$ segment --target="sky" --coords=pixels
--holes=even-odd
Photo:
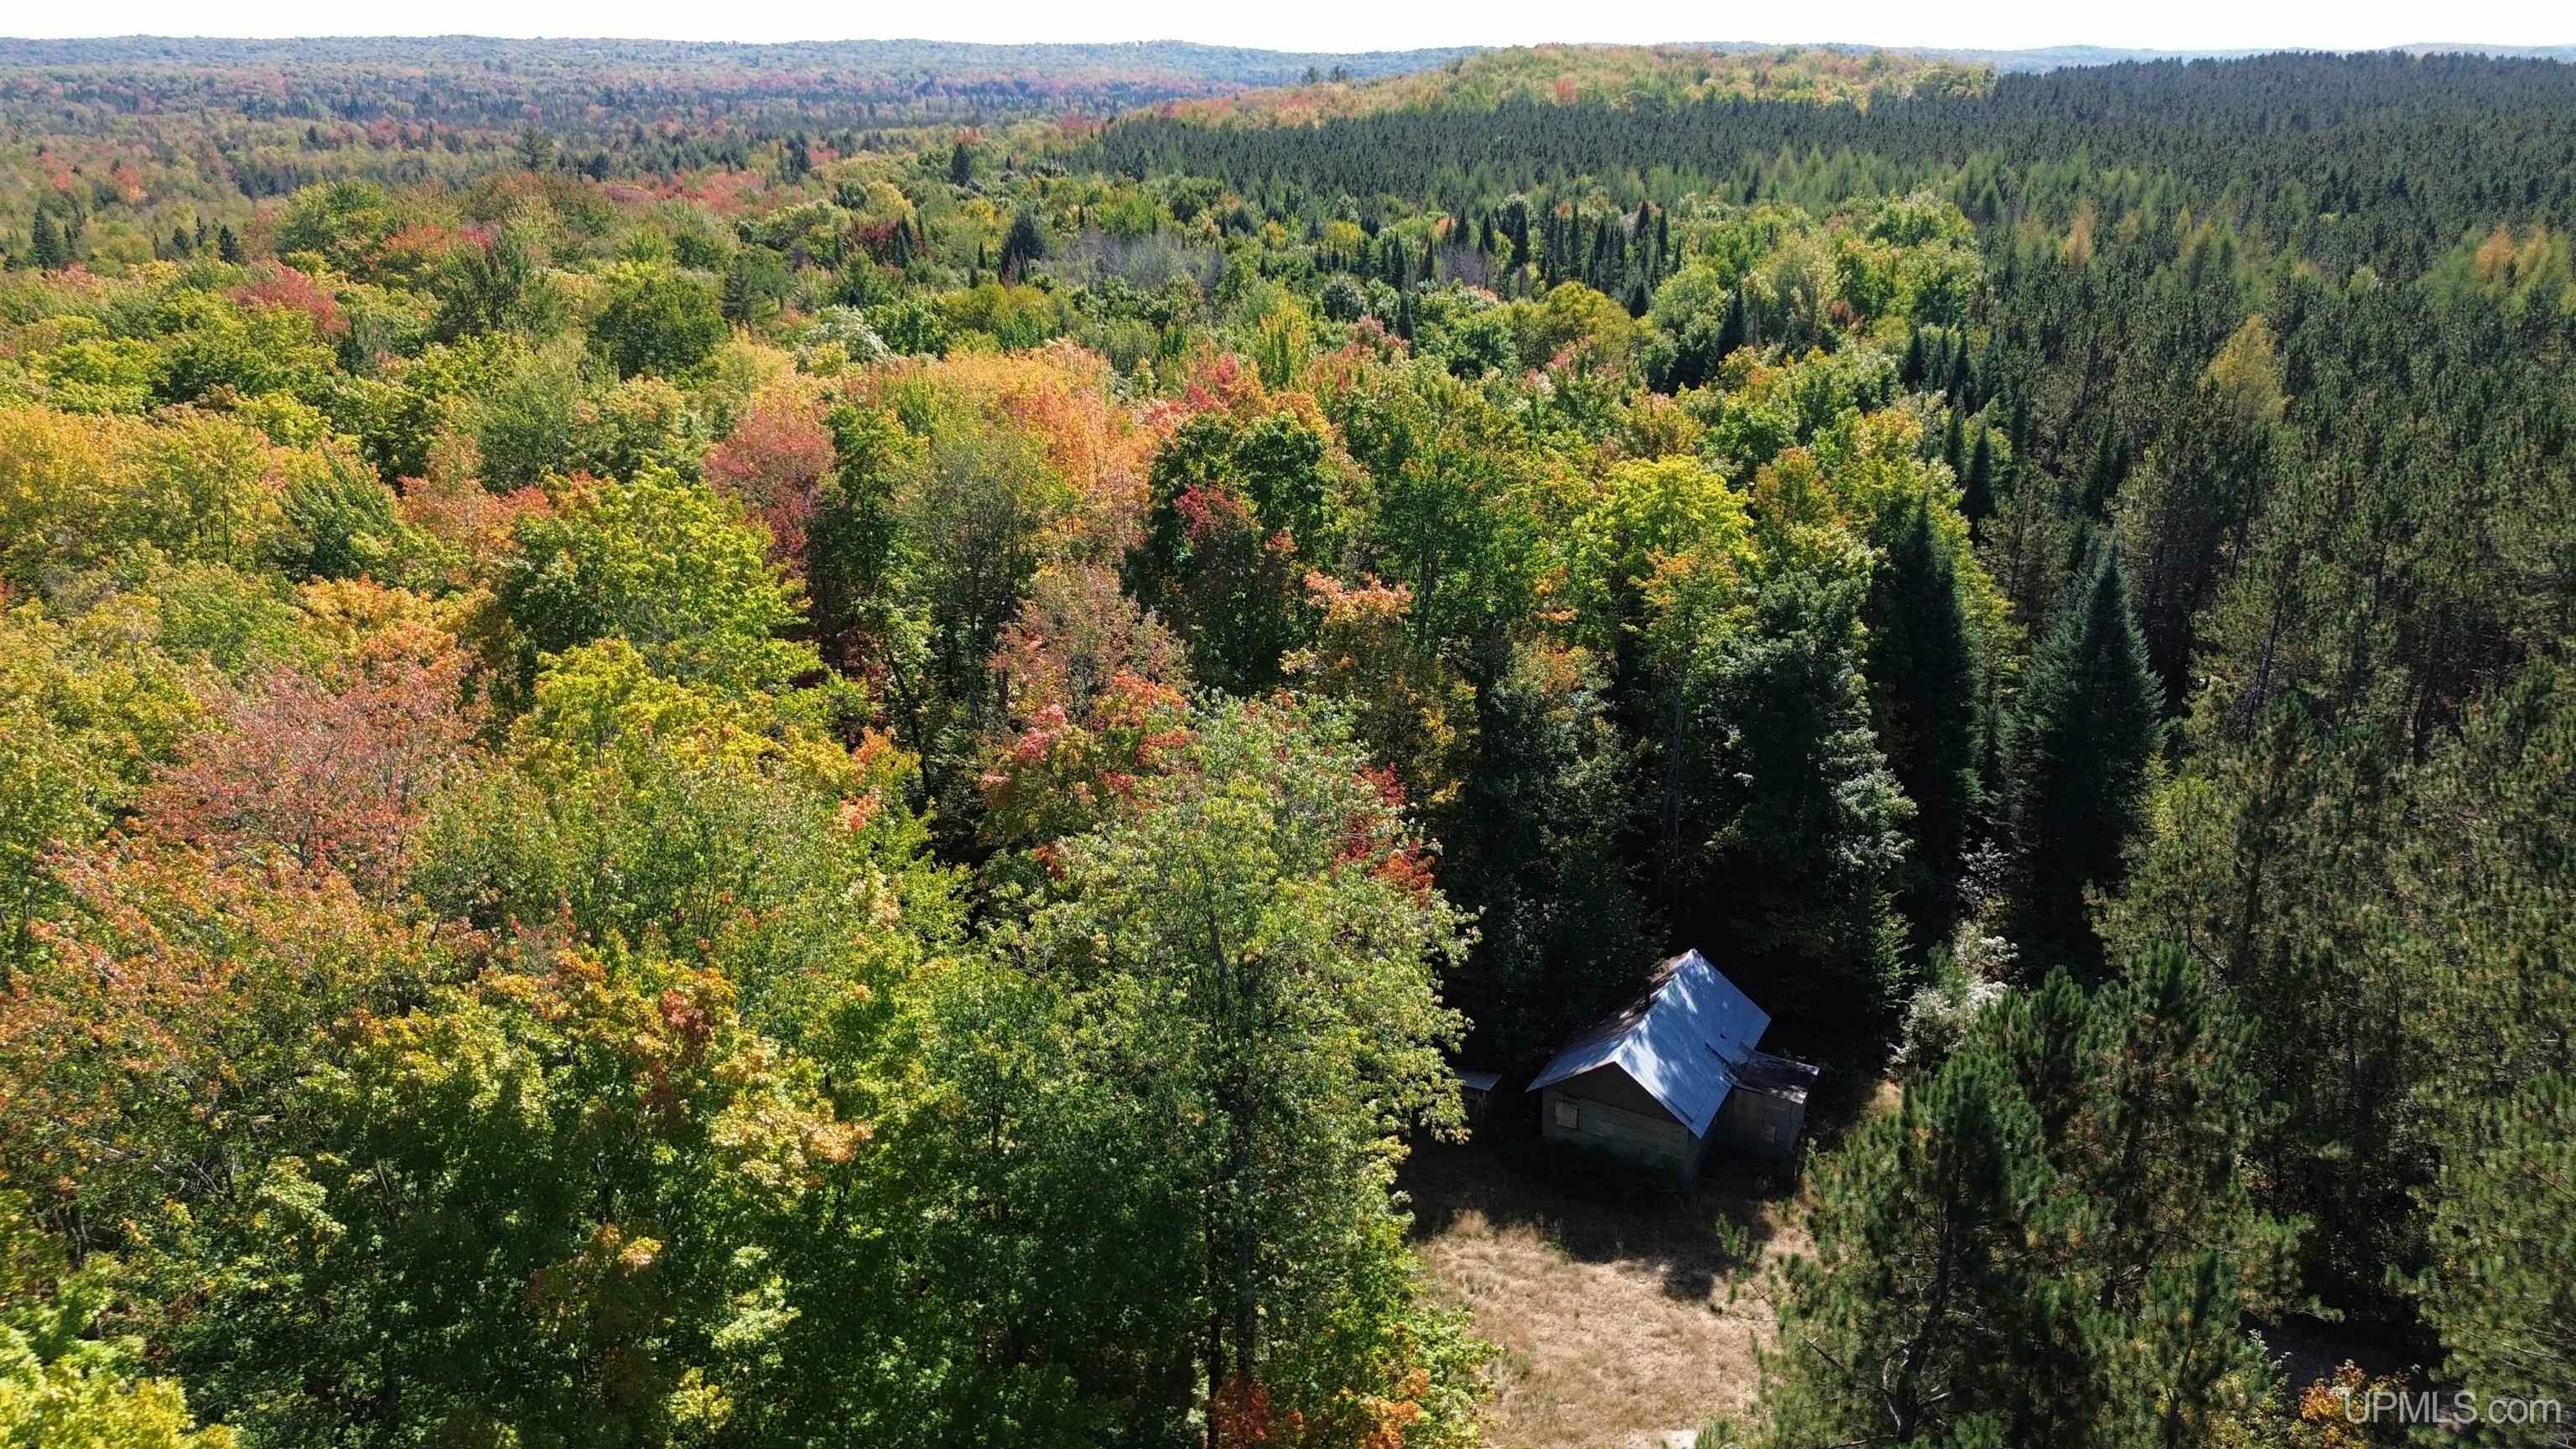
[[[711,4],[704,0],[439,0],[399,6],[355,7],[343,0],[242,0],[217,8],[195,0],[118,0],[103,6],[27,2],[0,23],[8,35],[207,34],[260,37],[363,34],[470,34],[766,41],[902,37],[1007,42],[1177,39],[1277,49],[1338,51],[1553,41],[1838,41],[1900,46],[2024,48],[2075,43],[2162,49],[2312,48],[2357,49],[2430,41],[2523,45],[2576,44],[2576,7],[2563,0],[2494,0],[2466,9],[2395,0],[2160,0],[2153,4],[2087,7],[2028,0],[1965,5],[1914,0],[1855,0],[1739,8],[1674,0],[1619,0],[1614,5],[1561,0],[1478,0],[1474,5],[1373,0],[1236,0],[977,0],[964,4],[892,6],[773,0],[753,6]]]

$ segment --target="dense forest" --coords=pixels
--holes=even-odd
[[[1461,1066],[1519,1080],[1693,946],[1773,1013],[1776,1039],[1849,1085],[1766,1210],[1797,1230],[1772,1266],[1758,1381],[1705,1412],[1705,1445],[2357,1449],[2432,1430],[2346,1412],[2373,1391],[2441,1391],[2445,1442],[2571,1446],[2576,1416],[2576,68],[2535,58],[2314,54],[2013,73],[1878,52],[1583,49],[1312,58],[1168,47],[689,46],[465,42],[8,42],[0,57],[0,1443],[10,1446],[1281,1445],[1430,1449],[1486,1442],[1498,1351],[1417,1258],[1407,1156],[1465,1136]],[[2356,1345],[2363,1366],[2285,1362],[2292,1331]],[[1481,1152],[1533,1133],[1510,1102],[1475,1124]]]

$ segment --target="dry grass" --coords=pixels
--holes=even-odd
[[[1749,1182],[1709,1181],[1685,1194],[1507,1144],[1423,1148],[1404,1173],[1417,1213],[1416,1249],[1443,1295],[1470,1310],[1477,1332],[1502,1347],[1487,1428],[1494,1449],[1548,1449],[1655,1444],[1657,1434],[1746,1408],[1755,1388],[1754,1347],[1769,1340],[1774,1318],[1762,1268],[1772,1256],[1798,1250],[1787,1202]]]

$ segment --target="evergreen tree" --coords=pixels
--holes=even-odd
[[[1928,503],[1919,499],[1876,569],[1864,618],[1869,630],[1868,678],[1871,684],[1878,742],[1899,785],[1915,808],[1904,902],[1918,928],[1937,940],[1942,905],[1952,890],[1974,822],[1982,811],[1979,767],[1983,752],[1981,660],[1961,593],[1950,545],[1933,527]]]
[[[1780,1446],[1860,1442],[1956,1444],[1973,1431],[1992,1443],[2074,1449],[2179,1449],[2211,1443],[2265,1389],[2265,1364],[2239,1319],[2282,1309],[2298,1223],[2274,1220],[2257,1204],[2241,1169],[2274,1118],[2252,1076],[2259,1038],[2176,948],[2139,959],[2126,979],[2088,994],[2065,975],[1984,1010],[1955,1049],[1909,1083],[1901,1110],[1866,1123],[1818,1169],[1811,1220],[1819,1253],[1791,1266],[1779,1351],[1765,1361],[1765,1405]]]
[[[1607,713],[1598,676],[1580,650],[1564,653],[1536,644],[1522,646],[1491,687],[1477,691],[1477,758],[1456,803],[1439,815],[1443,838],[1453,843],[1443,874],[1458,902],[1480,919],[1479,946],[1454,995],[1497,1061],[1516,1069],[1534,1067],[1568,1035],[1633,998],[1648,969],[1651,932],[1619,851],[1633,751]]]
[[[2097,547],[2026,670],[2006,749],[2006,798],[2014,871],[2011,925],[2029,960],[2097,968],[2101,950],[2087,917],[2086,892],[2116,887],[2122,875],[2122,850],[2143,819],[2148,769],[2161,739],[2161,695],[2130,609],[2117,545]]]
[[[1963,481],[1961,511],[1970,524],[1972,539],[1982,540],[1983,523],[1994,513],[1994,460],[1991,428],[1980,424]]]
[[[1024,208],[1016,213],[1005,237],[999,261],[999,274],[1005,282],[1019,281],[1028,263],[1045,259],[1047,252],[1045,231],[1035,212]]]
[[[2052,1202],[2068,1206],[2045,1154],[2038,1120],[1993,1052],[1961,1052],[1906,1093],[1900,1109],[1864,1122],[1816,1171],[1809,1220],[1817,1252],[1790,1262],[1776,1354],[1765,1358],[1764,1410],[1777,1444],[2000,1445],[2004,1410],[2015,1398],[2009,1366],[2033,1331],[2046,1271],[2034,1258],[2032,1235]]]
[[[1683,863],[1669,907],[1680,939],[1734,939],[1747,954],[1751,989],[1775,1011],[1876,1012],[1890,1007],[1897,986],[1899,928],[1891,908],[1895,873],[1905,853],[1904,823],[1911,810],[1875,741],[1863,665],[1865,642],[1860,616],[1869,587],[1868,552],[1838,536],[1772,539],[1743,600],[1670,605],[1651,626],[1655,648],[1679,682],[1678,708],[1697,724],[1685,737],[1713,742],[1700,757],[1677,762],[1686,780],[1676,822],[1683,839],[1696,832],[1708,846]]]
[[[59,227],[50,212],[40,207],[34,218],[31,254],[34,264],[41,270],[56,270],[69,265],[72,259]]]

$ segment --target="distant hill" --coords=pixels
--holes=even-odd
[[[2078,67],[2171,60],[2238,59],[2281,51],[2290,47],[2227,49],[2141,49],[2078,44],[2016,49],[1957,47],[1889,47],[1833,41],[1794,48],[1747,42],[1705,42],[1704,48],[1729,52],[1773,51],[1796,48],[1864,54],[1889,52],[1991,67],[2001,72],[2028,73]],[[2553,46],[2513,46],[2466,42],[2423,42],[2384,49],[2416,55],[2466,54],[2576,62],[2576,44]]]
[[[1873,48],[1672,44],[1652,46],[1550,45],[1481,51],[1432,68],[1353,82],[1328,82],[1207,99],[1167,102],[1160,108],[1168,117],[1216,123],[1298,124],[1393,111],[1477,111],[1512,103],[1628,105],[1648,101],[1674,104],[1725,98],[1866,105],[1882,96],[1983,94],[1991,85],[1994,67],[1908,52]]]
[[[859,76],[1012,74],[1065,79],[1149,76],[1203,87],[1292,84],[1310,67],[1363,79],[1438,66],[1481,49],[1471,46],[1368,52],[1288,52],[1166,41],[1069,44],[995,44],[895,39],[767,44],[576,38],[512,39],[461,35],[430,37],[325,37],[282,39],[135,36],[58,39],[0,39],[0,68],[167,65],[199,67],[303,63],[437,67],[492,65],[564,67],[622,64],[661,68],[711,64],[770,70],[836,70]]]
[[[211,110],[269,122],[514,130],[531,125],[568,138],[592,137],[647,116],[681,123],[866,131],[927,124],[980,124],[1166,107],[1195,119],[1257,123],[1323,119],[1395,109],[1489,108],[1506,100],[1677,101],[1722,96],[1867,104],[1884,95],[1983,92],[1995,73],[2255,54],[2249,51],[2151,51],[2075,45],[2019,50],[1713,42],[1648,46],[1455,47],[1367,52],[1284,52],[1167,41],[1084,44],[983,44],[911,39],[766,44],[599,39],[499,39],[475,36],[277,39],[135,37],[0,40],[0,126],[63,135],[117,133],[169,114]],[[2433,42],[2398,48],[2411,53],[2463,52],[2576,60],[2576,46],[2513,47]]]
[[[1363,80],[1438,67],[1476,52],[1468,47],[1372,52],[1279,52],[1170,41],[1090,44],[983,44],[906,40],[756,44],[590,39],[499,39],[471,36],[283,39],[133,37],[58,40],[0,39],[0,115],[14,105],[40,107],[53,130],[103,127],[142,111],[211,109],[275,119],[477,125],[515,113],[521,122],[578,132],[607,112],[667,113],[679,118],[861,127],[1122,111],[1168,99],[1211,96],[1338,75]]]
[[[2018,50],[1928,49],[1915,53],[1989,65],[2006,72],[2036,72],[2075,67],[2168,60],[2240,59],[2283,49],[2171,50],[2126,49],[2081,44]],[[2444,54],[2475,54],[2499,57],[2576,61],[2576,46],[2519,47],[2461,43],[2425,43],[2385,49],[2417,55]]]

